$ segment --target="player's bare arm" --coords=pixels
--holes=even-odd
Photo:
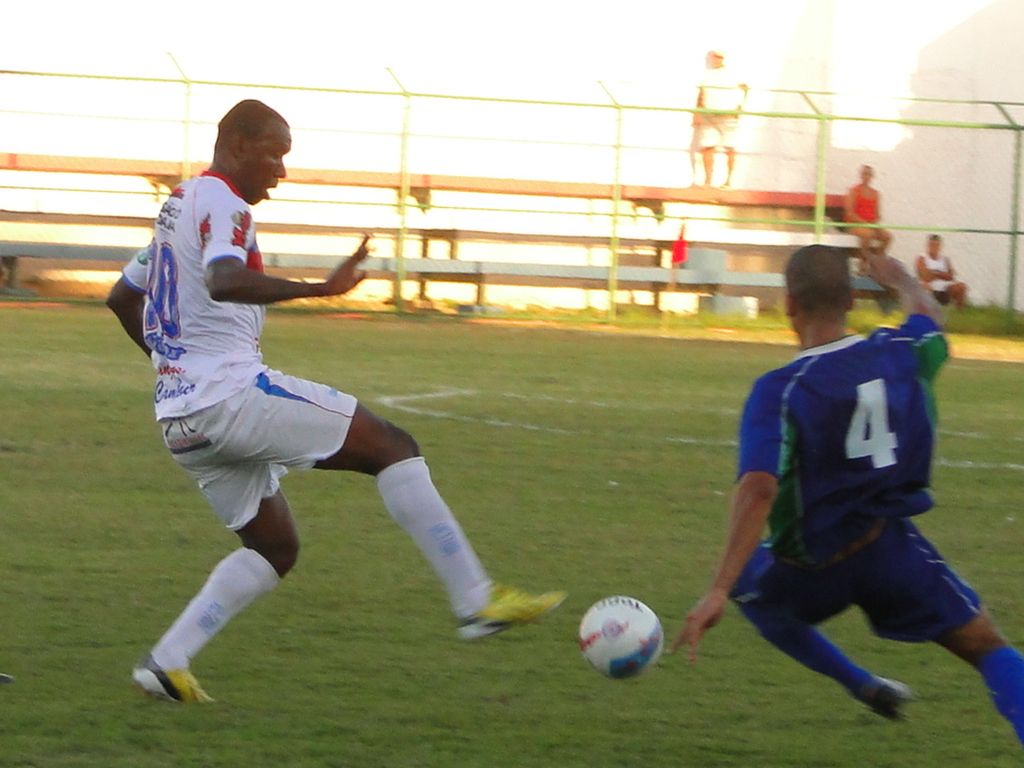
[[[893,288],[899,294],[904,310],[909,314],[922,314],[928,316],[940,326],[944,323],[941,307],[929,291],[918,280],[911,276],[901,262],[887,255],[867,250],[866,255],[870,276],[883,287]]]
[[[322,297],[344,294],[353,289],[366,275],[359,267],[369,254],[369,235],[366,235],[354,254],[345,260],[322,283],[308,283],[273,277],[247,269],[241,260],[230,258],[219,259],[211,263],[204,276],[212,299],[219,301],[252,304],[270,304],[299,298]]]
[[[704,633],[717,624],[724,612],[730,592],[747,562],[759,543],[778,490],[778,481],[773,475],[763,472],[747,472],[740,479],[733,497],[726,545],[718,565],[710,588],[686,617],[684,625],[670,646],[671,654],[684,644],[690,646],[690,661],[695,662],[699,643]]]
[[[143,317],[145,294],[134,288],[121,276],[112,288],[106,300],[106,305],[117,317],[126,333],[149,359],[152,350],[144,342]]]

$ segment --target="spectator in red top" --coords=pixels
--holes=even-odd
[[[869,165],[862,165],[860,169],[861,183],[849,188],[846,197],[844,209],[844,221],[853,224],[876,224],[880,221],[881,211],[881,197],[879,192],[870,185],[874,175],[874,169]],[[861,250],[871,249],[886,254],[893,235],[887,230],[882,228],[851,226],[844,229],[859,238]]]

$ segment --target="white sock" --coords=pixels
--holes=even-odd
[[[398,462],[381,471],[377,477],[378,488],[387,509],[394,519],[413,539],[444,584],[456,616],[467,617],[481,610],[489,601],[491,582],[458,523],[432,483],[428,467],[422,456]]]
[[[259,596],[273,589],[281,579],[267,560],[254,550],[242,547],[227,556],[214,568],[203,587],[153,649],[151,654],[155,663],[165,669],[187,668],[191,660],[226,623]]]

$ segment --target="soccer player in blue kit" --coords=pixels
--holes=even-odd
[[[786,268],[786,310],[802,349],[794,361],[757,379],[749,396],[741,420],[738,481],[732,500],[728,537],[709,590],[688,614],[671,650],[688,644],[692,662],[703,634],[719,621],[730,598],[770,643],[811,669],[831,677],[880,715],[896,719],[912,693],[905,685],[875,675],[855,665],[814,626],[855,604],[864,612],[878,636],[908,642],[935,641],[980,671],[998,711],[1010,722],[1024,743],[1024,657],[1002,637],[976,593],[947,564],[909,519],[932,508],[928,489],[934,437],[935,406],[931,384],[949,353],[941,329],[941,310],[930,294],[896,260],[880,253],[866,254],[871,274],[880,284],[898,291],[909,317],[899,329],[881,328],[867,338],[846,333],[846,313],[853,306],[848,264],[842,251],[815,244],[795,251]]]

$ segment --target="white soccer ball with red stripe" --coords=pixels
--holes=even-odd
[[[664,637],[661,624],[656,614],[642,602],[629,596],[612,596],[598,601],[586,612],[581,621],[579,631],[579,644],[582,654],[593,667],[606,676],[618,679],[635,676],[654,664],[662,653]]]

